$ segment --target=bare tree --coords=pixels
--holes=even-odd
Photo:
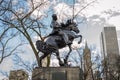
[[[40,66],[39,61],[39,57],[38,52],[35,47],[34,44],[33,40],[31,35],[34,34],[40,35],[38,36],[42,39],[41,33],[40,32],[40,28],[45,26],[41,23],[40,19],[41,20],[42,15],[36,18],[32,18],[34,17],[33,14],[34,11],[39,9],[42,8],[43,5],[46,5],[47,1],[43,1],[37,2],[35,4],[34,0],[30,0],[29,2],[25,0],[21,1],[19,1],[16,3],[15,3],[11,0],[2,0],[0,3],[1,4],[0,7],[0,16],[1,28],[6,28],[3,32],[3,33],[0,37],[1,39],[4,34],[5,33],[9,30],[7,29],[13,29],[14,32],[19,32],[19,35],[23,34],[21,35],[26,38],[26,43],[27,41],[30,45],[35,55],[37,62],[38,66]],[[29,7],[27,3],[31,4],[30,5]],[[3,44],[2,42],[1,44]]]
[[[8,29],[4,29],[4,30],[0,36],[0,65],[4,59],[8,57],[14,53],[16,52],[14,51],[18,49],[17,48],[21,46],[21,44],[17,44],[17,45],[11,48],[12,47],[8,46],[9,42],[18,35],[18,32],[17,32],[14,34],[10,34],[8,38],[7,31],[8,30],[11,28],[6,28]]]
[[[33,62],[26,61],[21,57],[19,55],[15,54],[14,57],[15,55],[14,59],[15,65],[19,67],[21,69],[22,69],[27,72],[29,76],[29,80],[30,80],[32,75],[31,74],[33,70],[37,65],[36,61],[31,61]]]
[[[83,52],[84,47],[79,48],[75,47],[74,46],[74,50],[76,50],[76,56],[72,56],[74,57],[71,56],[71,57],[73,61],[74,62],[76,63],[74,64],[79,64],[80,68],[82,69],[84,74],[83,73],[83,77],[84,75],[83,80],[87,80],[87,76],[91,77],[88,75],[91,75],[92,79],[93,80],[97,80],[101,79],[101,76],[103,72],[103,70],[101,70],[102,64],[101,63],[101,59],[99,55],[99,54],[93,57],[92,53],[93,55],[94,53],[93,54],[91,48],[89,53],[87,50],[88,54],[91,54],[91,59],[90,60],[92,61],[87,61],[90,63],[86,63],[91,65],[86,65],[85,61],[84,57],[85,58],[85,54]],[[85,64],[87,67],[86,72],[85,69]],[[87,59],[89,60],[87,57],[86,58]]]
[[[117,59],[117,62],[116,62],[118,70],[117,72],[118,76],[117,74],[117,79],[120,80],[120,54]]]
[[[116,57],[116,60],[114,65],[112,64],[110,65],[107,58],[106,58],[103,60],[102,68],[103,68],[103,72],[102,72],[104,76],[105,80],[109,80],[110,79],[110,80],[120,80],[120,56],[118,56]],[[115,68],[115,69],[112,69],[112,68]],[[115,66],[113,67],[113,66]]]

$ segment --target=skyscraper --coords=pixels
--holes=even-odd
[[[118,30],[117,33],[118,40],[119,50],[120,52],[120,30]]]
[[[104,63],[104,69],[106,76],[104,77],[108,77],[109,76],[110,77],[112,74],[114,77],[114,74],[117,70],[116,61],[119,54],[119,50],[117,38],[116,29],[115,27],[104,27],[102,32],[101,33],[101,47],[102,53],[104,60],[105,65]],[[109,80],[111,79],[107,79]]]

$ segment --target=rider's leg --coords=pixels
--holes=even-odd
[[[64,40],[67,45],[69,44],[73,44],[72,43],[69,39],[67,34],[62,31],[60,31],[59,34],[62,35],[62,36]]]
[[[41,39],[43,39],[43,41],[48,37],[52,35],[57,34],[59,32],[57,30],[53,30],[49,35],[45,36]]]

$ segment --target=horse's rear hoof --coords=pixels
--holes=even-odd
[[[80,41],[77,43],[80,44],[82,42]]]
[[[59,64],[60,66],[64,66],[66,65],[62,62],[60,62]]]
[[[65,66],[64,62],[63,64],[58,64],[61,66]]]

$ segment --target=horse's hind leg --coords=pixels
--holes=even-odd
[[[40,67],[42,67],[42,60],[50,54],[48,53],[44,53],[40,58]]]
[[[64,60],[64,63],[67,67],[68,63],[67,64],[68,60],[70,54],[72,50],[71,45],[67,45],[69,46],[69,51]]]
[[[64,64],[61,60],[60,58],[59,51],[56,51],[56,56],[59,61],[59,65],[62,66],[64,66]]]

